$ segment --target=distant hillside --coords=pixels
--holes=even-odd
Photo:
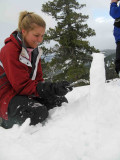
[[[111,63],[114,63],[115,57],[115,52],[117,51],[113,50],[108,49],[101,51],[104,53],[105,57],[105,63],[109,63],[107,62]]]
[[[112,49],[107,49],[105,50],[101,50],[101,52],[103,52],[105,56],[106,57],[112,55],[116,56],[115,55],[116,50],[114,49],[110,50]]]
[[[100,51],[104,53],[105,57],[105,64],[106,74],[106,78],[107,80],[111,79],[118,78],[118,75],[116,74],[114,62],[115,60],[115,56],[116,58],[115,53],[117,51],[113,50],[107,49],[102,51]]]
[[[44,55],[40,56],[42,57],[40,58],[45,60],[45,62],[51,62],[52,58],[54,58],[55,54],[53,52],[52,54]]]

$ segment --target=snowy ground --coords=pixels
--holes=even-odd
[[[45,124],[39,124],[35,126],[29,126],[29,118],[21,127],[15,126],[12,129],[6,130],[0,127],[0,160],[49,160],[112,160],[120,160],[120,79],[115,79],[109,83],[105,83],[104,56],[101,54],[93,54],[93,62],[91,66],[90,75],[90,86],[80,87],[75,88],[72,92],[68,93],[66,97],[68,98],[70,104],[63,104],[63,106],[59,108],[57,107],[50,111],[50,115]]]

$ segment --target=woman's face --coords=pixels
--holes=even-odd
[[[23,29],[22,32],[23,37],[26,47],[35,48],[40,44],[38,43],[42,43],[44,34],[45,34],[45,28],[37,25],[36,26],[33,30],[27,31]]]

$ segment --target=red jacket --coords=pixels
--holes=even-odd
[[[22,52],[23,50],[27,53],[25,50],[25,48],[22,48],[22,44],[21,41],[18,40],[17,35],[17,30],[10,35],[10,37],[5,40],[5,46],[1,49],[0,54],[0,117],[7,120],[8,118],[7,113],[8,105],[10,101],[14,96],[18,94],[21,95],[27,95],[27,96],[31,95],[38,96],[38,94],[36,90],[37,83],[40,81],[43,81],[42,75],[41,61],[39,52],[36,59],[35,66],[37,65],[37,69],[33,68],[35,69],[32,69],[32,65],[30,61],[27,58],[28,55],[26,55]],[[33,72],[33,76],[34,77],[30,78],[30,74],[32,70],[35,72]],[[4,75],[5,73],[5,77]]]

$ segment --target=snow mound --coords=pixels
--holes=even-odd
[[[27,160],[25,159],[34,160],[97,160],[120,160],[120,96],[120,80],[116,79],[108,83],[106,83],[104,63],[104,55],[95,53],[93,55],[93,60],[90,71],[90,85],[88,86],[74,88],[72,92],[68,93],[66,97],[68,98],[70,104],[63,104],[62,107],[57,107],[49,111],[49,116],[44,124],[39,124],[35,126],[29,126],[30,121],[31,120],[27,119],[24,124],[20,127],[16,125],[11,129],[6,130],[0,127],[0,160]]]

